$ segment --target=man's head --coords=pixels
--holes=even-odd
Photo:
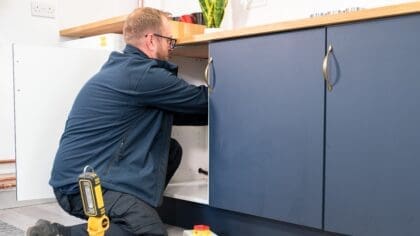
[[[133,11],[127,18],[124,25],[123,31],[125,42],[138,48],[151,58],[163,60],[168,60],[170,52],[175,44],[175,40],[172,39],[172,33],[169,21],[168,22],[167,14],[159,10],[145,7],[147,8],[139,8]]]

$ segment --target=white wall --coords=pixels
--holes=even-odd
[[[0,29],[1,41],[23,42],[44,44],[56,42],[59,40],[57,23],[55,19],[38,17],[32,17],[31,15],[30,0],[2,0],[0,3]],[[55,5],[58,0],[44,0]]]
[[[347,8],[357,7],[368,8],[376,7],[385,5],[396,4],[406,2],[410,2],[410,0],[406,1],[400,0],[373,0],[369,1],[361,0],[354,0],[350,1],[346,0],[324,1],[298,0],[293,1],[277,0],[266,0],[267,4],[264,6],[247,10],[240,6],[239,0],[232,0],[231,10],[232,12],[232,28],[237,28],[247,26],[264,24],[287,20],[290,20],[310,17],[311,14],[338,10],[343,10]]]
[[[0,41],[7,41],[20,43],[39,44],[47,44],[49,45],[56,44],[62,40],[59,36],[59,29],[65,28],[87,23],[94,21],[121,15],[127,14],[139,5],[137,0],[46,0],[36,0],[50,4],[56,7],[56,18],[35,17],[31,15],[31,0],[0,0]]]
[[[281,21],[306,18],[315,13],[339,10],[343,10],[347,8],[356,7],[369,8],[387,5],[397,4],[407,2],[411,2],[414,0],[373,0],[369,1],[361,0],[337,0],[333,1],[293,0],[265,0],[265,5],[249,9],[243,4],[246,0],[229,0],[224,19],[221,27],[225,29],[235,29],[245,27],[272,23]],[[200,11],[198,0],[194,1],[188,0],[179,0],[175,1],[171,0],[145,0],[143,5],[154,7],[173,13],[174,16],[191,13],[191,12]]]
[[[87,23],[105,19],[107,18],[129,14],[132,10],[138,7],[138,0],[59,0],[59,7],[58,12],[60,16],[59,23],[60,28],[66,28],[76,26]]]
[[[143,6],[151,7],[159,9],[170,12],[174,16],[178,16],[195,12],[201,12],[200,6],[198,0],[148,0],[144,0],[143,4],[145,5]]]

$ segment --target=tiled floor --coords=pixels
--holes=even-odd
[[[24,231],[13,226],[2,221],[0,221],[0,236],[19,236],[24,235]]]
[[[41,204],[29,206],[7,209],[0,210],[0,220],[7,224],[0,224],[0,236],[6,235],[11,236],[23,235],[23,231],[25,231],[28,227],[32,225],[40,218],[59,223],[65,225],[69,225],[78,224],[84,221],[69,215],[60,208],[57,203],[48,203],[46,204]],[[168,230],[169,236],[182,236],[183,232],[183,229],[176,227],[168,226]],[[17,230],[7,226],[10,225],[22,230],[22,231]],[[9,233],[12,232],[13,234]]]

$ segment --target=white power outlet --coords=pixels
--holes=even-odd
[[[55,5],[50,3],[38,1],[31,1],[31,12],[32,16],[38,16],[42,17],[55,18]]]

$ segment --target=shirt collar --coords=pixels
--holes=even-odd
[[[142,51],[133,45],[127,44],[124,50],[124,53],[127,54],[135,54],[140,56],[140,57],[149,59],[154,60],[158,63],[159,66],[169,70],[175,73],[179,72],[178,71],[178,66],[170,62],[157,59],[153,59],[148,56]]]

